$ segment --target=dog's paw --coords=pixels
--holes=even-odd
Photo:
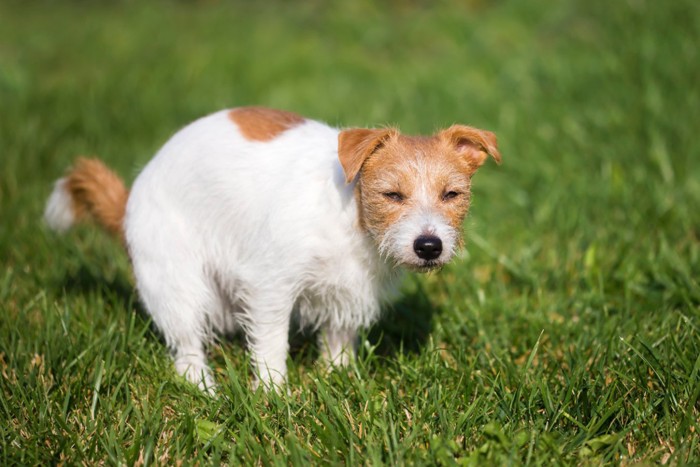
[[[178,373],[186,378],[190,382],[196,385],[202,391],[212,396],[216,395],[216,385],[211,371],[204,362],[191,361],[194,359],[185,358],[183,359],[179,359],[175,362],[175,366]]]

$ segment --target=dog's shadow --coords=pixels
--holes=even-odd
[[[400,299],[384,309],[381,319],[362,335],[362,340],[368,342],[374,354],[385,357],[390,357],[399,354],[418,354],[425,345],[432,331],[434,315],[439,312],[439,308],[431,303],[421,283],[416,280],[413,284],[412,290],[405,292]],[[290,344],[290,352],[293,360],[306,364],[311,364],[318,357],[317,338],[318,333],[307,330],[292,329],[289,334]],[[360,345],[359,354],[365,351]]]
[[[65,272],[57,286],[58,290],[62,290],[69,295],[86,295],[92,293],[108,293],[116,297],[118,297],[119,301],[126,302],[132,294],[132,288],[125,278],[121,274],[117,274],[113,277],[108,277],[85,264],[81,264],[76,268],[71,268]]]
[[[386,307],[380,320],[367,331],[363,336],[373,349],[375,354],[388,357],[398,354],[412,354],[419,353],[426,343],[433,329],[433,320],[435,313],[439,311],[430,301],[421,282],[414,280],[409,291],[404,292],[399,300]],[[118,273],[109,276],[84,264],[67,271],[56,285],[57,289],[62,290],[68,295],[81,295],[100,294],[116,307],[125,310],[135,311],[145,322],[151,320],[138,298],[135,288],[128,274]],[[315,333],[292,329],[289,335],[292,359],[310,363],[318,356]],[[230,342],[240,341],[245,346],[240,334],[224,338]],[[151,323],[151,329],[155,337],[163,342],[162,336]]]
[[[85,296],[93,294],[99,294],[115,307],[124,310],[133,310],[145,320],[150,319],[138,298],[135,288],[128,274],[120,272],[111,275],[107,275],[85,264],[81,264],[77,267],[64,272],[61,278],[56,281],[55,289],[61,291],[68,296]]]
[[[398,354],[415,354],[420,352],[427,342],[433,328],[434,315],[439,311],[437,307],[431,303],[421,283],[414,279],[414,289],[404,293],[398,301],[388,306],[379,322],[370,328],[367,335],[367,339],[377,355],[384,356],[390,356]]]

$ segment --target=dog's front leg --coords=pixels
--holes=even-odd
[[[247,331],[250,350],[252,354],[252,362],[255,375],[253,386],[255,389],[262,384],[266,390],[283,385],[285,381],[287,369],[286,362],[289,346],[288,339],[291,311],[291,305],[289,311],[259,314],[249,325]]]
[[[357,341],[357,329],[338,329],[327,323],[321,330],[319,337],[320,356],[323,362],[330,367],[335,366],[345,366],[352,362],[355,356]]]

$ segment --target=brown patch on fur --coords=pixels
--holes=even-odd
[[[303,117],[297,114],[290,112],[262,107],[241,107],[229,111],[229,117],[238,127],[245,138],[251,141],[270,141],[285,131],[298,125],[306,121]]]
[[[100,161],[96,159],[79,158],[66,177],[66,187],[71,196],[74,215],[78,220],[88,215],[92,217],[108,231],[124,240],[123,222],[127,200],[129,193],[121,179],[112,171]]]

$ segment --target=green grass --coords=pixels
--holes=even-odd
[[[700,463],[700,85],[700,4],[695,0],[434,2],[282,2],[232,3],[4,2],[0,4],[0,464],[97,463],[199,463],[494,464]],[[289,394],[251,393],[246,349],[237,341],[218,344],[209,352],[221,387],[218,399],[207,398],[175,376],[166,349],[139,310],[126,256],[116,242],[90,225],[60,237],[46,230],[40,219],[52,183],[78,154],[97,154],[130,181],[168,136],[196,117],[224,107],[258,104],[288,109],[341,126],[397,124],[404,132],[428,133],[457,121],[490,129],[498,133],[504,165],[486,164],[474,179],[474,205],[466,226],[468,247],[460,258],[440,273],[407,279],[404,297],[365,335],[358,362],[350,371],[326,375],[314,364],[315,348],[308,337],[298,336],[290,364]]]

